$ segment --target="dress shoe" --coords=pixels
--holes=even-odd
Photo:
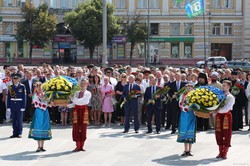
[[[135,133],[139,133],[138,129],[137,131],[136,129]]]
[[[129,132],[125,130],[124,132],[123,130],[123,133],[127,133]]]
[[[171,132],[171,134],[175,134],[176,130],[175,130]]]
[[[9,137],[11,138],[16,138],[17,136],[16,135],[12,135],[12,136]]]
[[[78,150],[77,146],[72,152],[79,152],[80,150],[79,148]]]
[[[42,147],[39,149],[44,152],[45,151],[47,151]]]
[[[189,150],[187,153],[186,151],[186,156],[193,156],[190,152]]]
[[[22,138],[22,135],[18,135],[17,138]]]
[[[41,150],[39,147],[36,151],[36,152],[40,152]]]
[[[86,150],[82,148],[80,151],[84,151],[85,153]]]
[[[146,134],[148,134],[152,133],[152,131],[147,131]]]
[[[183,156],[187,156],[187,152],[185,151],[180,155]]]
[[[160,131],[157,131],[156,134],[160,134]]]

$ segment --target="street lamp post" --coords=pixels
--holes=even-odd
[[[103,49],[102,62],[102,66],[105,67],[106,67],[108,63],[107,60],[107,11],[106,0],[103,0]]]
[[[147,3],[148,7],[148,11],[147,20],[148,27],[146,28],[148,28],[147,35],[147,67],[149,67],[150,63],[150,40],[149,42],[150,38],[150,10],[149,3],[150,5],[149,0],[148,1],[148,5]]]
[[[206,0],[204,0],[204,6],[203,19],[203,23],[204,37],[204,62],[206,59],[206,33],[205,30],[206,32],[205,21],[205,14],[206,10],[205,6]]]

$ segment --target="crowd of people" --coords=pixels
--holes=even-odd
[[[91,65],[80,67],[69,66],[67,67],[57,65],[53,66],[44,63],[42,66],[31,68],[20,64],[16,67],[7,65],[3,67],[4,72],[0,76],[0,96],[3,100],[0,103],[0,123],[14,121],[17,117],[22,117],[15,122],[16,128],[13,125],[14,131],[12,137],[21,137],[22,133],[20,129],[22,119],[24,123],[33,123],[35,111],[37,108],[34,104],[34,93],[39,97],[38,93],[41,89],[36,89],[37,86],[56,76],[66,75],[76,79],[80,85],[82,80],[87,80],[86,88],[90,93],[90,102],[85,102],[87,110],[84,108],[78,104],[77,109],[83,109],[89,113],[87,114],[89,120],[82,125],[90,124],[102,127],[110,127],[113,122],[125,127],[123,133],[128,133],[130,128],[130,123],[134,124],[134,132],[138,133],[141,125],[146,125],[148,130],[148,134],[153,132],[152,124],[156,126],[156,134],[160,134],[161,129],[171,130],[171,134],[175,134],[177,130],[180,131],[182,108],[179,103],[181,99],[177,92],[184,87],[197,87],[205,85],[211,85],[223,90],[223,81],[227,80],[231,82],[233,87],[236,83],[242,86],[239,93],[234,95],[235,102],[231,111],[232,115],[232,130],[237,131],[243,129],[244,124],[250,127],[250,103],[248,104],[250,100],[250,74],[239,69],[234,70],[228,69],[216,69],[207,67],[203,69],[189,67],[187,68],[174,68],[166,66],[162,66],[158,68],[152,67],[148,68],[138,65],[135,70],[130,66],[114,65],[113,67],[101,68]],[[52,124],[60,124],[63,126],[70,124],[74,124],[74,116],[76,108],[70,106],[70,104],[66,107],[51,106],[45,105],[48,110],[48,115]],[[194,126],[196,131],[206,131],[210,129],[216,129],[216,119],[213,115],[208,119],[197,117]],[[16,91],[10,86],[16,84],[15,77],[20,77],[20,81],[26,96],[13,97],[13,95],[19,95],[14,93],[9,93]],[[158,89],[168,86],[170,91],[163,95],[154,95]],[[13,98],[23,98],[23,106],[12,105],[11,102],[17,102],[18,100],[8,98],[11,94]],[[21,113],[15,114],[11,111],[15,106],[21,108]],[[76,151],[82,150],[83,145],[78,141]],[[50,125],[47,126],[48,136],[46,139],[51,139]],[[39,142],[38,147],[38,151],[43,151],[43,142]],[[184,155],[192,155],[186,146]],[[154,104],[150,103],[153,96],[155,99]],[[196,142],[194,138],[190,143]]]

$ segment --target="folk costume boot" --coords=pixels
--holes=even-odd
[[[76,142],[76,147],[73,151],[73,152],[77,152],[81,150],[81,143],[80,142]]]
[[[222,158],[223,156],[223,146],[221,145],[219,145],[219,154],[215,157],[218,158]]]
[[[229,147],[224,147],[224,150],[222,158],[225,159],[227,159],[227,154]]]
[[[80,142],[80,151],[86,151],[83,149],[84,143],[85,142]]]

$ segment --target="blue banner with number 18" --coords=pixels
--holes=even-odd
[[[186,4],[185,7],[186,12],[189,18],[191,18],[199,15],[203,13],[204,11],[204,5],[203,0],[194,0],[193,2],[189,3]]]

